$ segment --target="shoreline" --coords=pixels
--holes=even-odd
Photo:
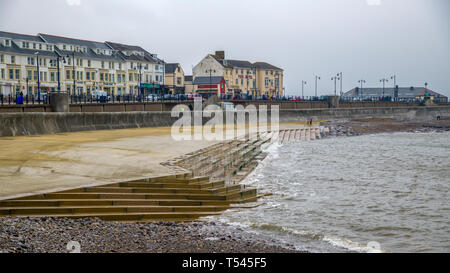
[[[246,231],[239,227],[235,227],[218,221],[179,222],[150,222],[144,223],[110,222],[103,221],[96,218],[83,218],[77,219],[46,217],[6,217],[0,219],[0,253],[68,253],[67,244],[72,241],[79,242],[82,253],[307,253],[295,249],[293,245],[284,243],[279,240]]]

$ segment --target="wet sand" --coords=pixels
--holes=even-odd
[[[159,164],[174,158],[215,144],[218,141],[174,141],[170,135],[171,127],[161,127],[159,128],[149,128],[93,131],[31,136],[7,137],[0,137],[0,200],[25,194],[64,189],[150,177],[169,175],[177,172]],[[290,123],[279,126],[292,128],[306,126],[302,123]]]

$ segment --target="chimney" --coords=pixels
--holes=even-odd
[[[224,60],[225,58],[225,51],[216,51],[215,54],[216,58],[221,59],[219,60]]]

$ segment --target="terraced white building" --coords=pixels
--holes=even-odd
[[[141,47],[110,42],[98,42],[57,36],[48,34],[28,35],[0,31],[0,94],[13,96],[21,92],[25,95],[38,95],[38,78],[40,85],[40,92],[47,92],[60,90],[67,91],[71,94],[90,94],[96,90],[103,90],[112,95],[122,95],[155,92],[163,88],[165,69],[164,61],[158,58],[156,54],[150,53]]]

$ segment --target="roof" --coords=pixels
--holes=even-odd
[[[416,98],[414,97],[425,95],[426,92],[436,97],[447,97],[443,95],[433,91],[424,87],[398,87],[398,97],[401,98]],[[379,97],[384,95],[386,97],[394,97],[394,93],[395,89],[391,87],[392,88],[385,88],[383,94],[383,88],[363,88],[362,91],[363,96],[368,97]],[[360,96],[360,88],[357,87],[345,93],[344,92],[344,97],[356,97]]]
[[[162,63],[162,60],[160,60],[156,58],[150,53],[141,47],[140,46],[128,45],[119,43],[109,42],[105,42],[107,45],[116,50],[120,51],[121,56],[125,59],[128,60],[140,61],[147,62],[158,63]],[[143,56],[138,54],[134,54],[126,55],[123,52],[126,51],[134,51],[143,52],[144,54]]]
[[[201,76],[199,77],[195,77],[193,84],[195,85],[206,84],[220,84],[221,80],[222,82],[223,77],[219,76],[211,76],[213,77],[205,76]]]
[[[49,43],[53,43],[56,44],[61,43],[68,44],[72,44],[80,46],[85,46],[89,48],[91,48],[110,49],[105,43],[101,42],[92,41],[79,39],[65,37],[53,35],[39,33],[38,35],[45,41]]]
[[[176,69],[179,65],[178,63],[169,63],[165,64],[165,73],[172,74],[173,74]]]
[[[0,44],[0,52],[5,52],[21,54],[26,55],[34,56],[36,52],[39,52],[40,57],[41,56],[56,57],[56,55],[53,51],[49,51],[34,49],[26,49],[18,47],[14,42],[12,42],[10,47],[6,47]]]
[[[278,70],[282,70],[282,69],[265,62],[256,62],[252,65],[255,67],[259,69],[267,69]]]
[[[0,31],[0,37],[4,37],[12,39],[16,39],[23,40],[39,42],[44,42],[39,36],[22,34],[8,32]]]
[[[212,57],[223,66],[227,68],[236,68],[255,69],[253,68],[262,69],[283,70],[283,69],[277,67],[265,62],[257,62],[253,63],[253,64],[248,61],[243,60],[239,60],[221,59],[216,56],[211,54],[210,56]]]

